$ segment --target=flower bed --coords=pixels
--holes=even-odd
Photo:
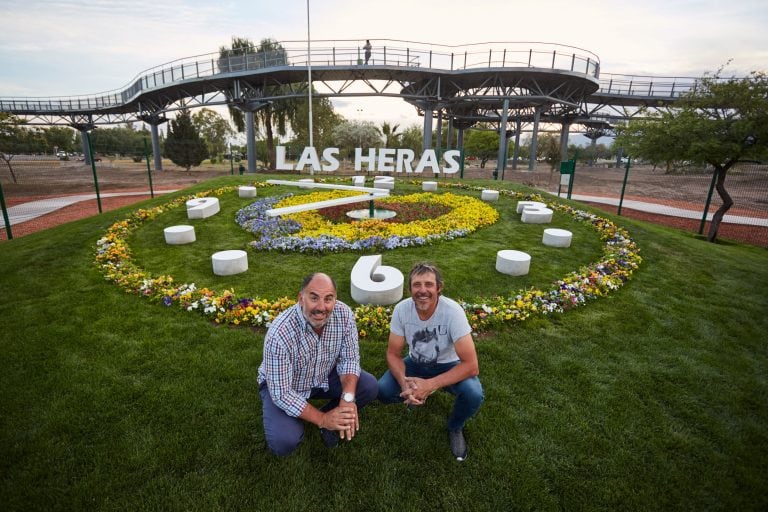
[[[495,223],[500,216],[495,209],[474,198],[452,194],[417,194],[389,197],[387,203],[393,205],[404,205],[404,210],[414,210],[414,206],[427,205],[445,213],[434,218],[426,216],[408,223],[395,223],[377,219],[371,219],[350,223],[334,223],[317,211],[306,211],[278,218],[268,217],[265,212],[272,207],[283,207],[359,195],[358,192],[340,191],[318,192],[305,195],[260,199],[237,213],[236,217],[238,224],[260,238],[248,245],[258,250],[275,250],[285,252],[320,253],[325,252],[387,250],[403,247],[419,246],[466,236],[480,228]]]
[[[295,300],[284,297],[276,299],[238,297],[230,290],[216,291],[186,283],[176,284],[171,276],[154,276],[134,263],[126,239],[138,227],[170,209],[184,206],[187,200],[197,197],[219,196],[233,191],[237,187],[225,187],[188,196],[180,197],[168,203],[147,210],[141,209],[134,212],[127,218],[114,223],[97,242],[95,260],[105,279],[112,281],[129,293],[139,294],[168,307],[175,306],[199,313],[219,324],[266,326],[282,311],[294,304]],[[637,246],[626,231],[605,218],[552,201],[547,203],[549,207],[568,214],[578,221],[589,224],[596,230],[604,244],[602,257],[598,261],[579,268],[556,281],[546,290],[532,289],[513,292],[506,296],[480,297],[461,302],[475,333],[487,331],[507,323],[522,321],[534,315],[546,315],[577,307],[617,289],[627,281],[642,261]],[[354,309],[360,338],[386,339],[392,307],[360,305]],[[539,195],[500,190],[501,195],[514,199],[547,202]],[[288,198],[268,198],[274,201],[259,202],[257,209],[265,210]],[[483,189],[459,183],[445,183],[445,187],[450,186],[479,193]],[[284,227],[273,227],[258,228],[260,232],[281,233]],[[293,218],[297,224],[289,229],[309,229]],[[308,202],[311,195],[301,196],[301,202]],[[256,187],[268,187],[266,183],[256,182]],[[454,196],[466,202],[467,196]],[[259,222],[265,220],[257,216]]]
[[[380,199],[375,201],[375,208],[389,210],[397,214],[393,217],[380,220],[386,223],[397,223],[402,224],[427,219],[433,219],[449,213],[452,209],[448,206],[440,203],[424,201],[418,202],[390,201]],[[349,223],[357,221],[347,215],[348,210],[355,209],[349,205],[341,205],[343,206],[330,207],[317,210],[317,214],[333,223]]]

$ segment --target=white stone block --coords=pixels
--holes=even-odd
[[[257,196],[257,190],[255,186],[241,186],[238,188],[239,198],[252,198]]]
[[[498,190],[494,190],[486,189],[481,192],[481,199],[488,202],[495,201],[499,200],[499,192]]]
[[[247,255],[246,251],[240,250],[225,250],[213,254],[212,259],[213,271],[215,275],[226,276],[238,274],[247,271],[248,267]]]
[[[186,201],[187,214],[189,219],[203,219],[216,214],[220,211],[220,207],[218,198],[202,197],[204,198],[196,198]]]
[[[164,237],[167,244],[174,245],[180,245],[195,242],[196,239],[195,234],[194,227],[189,225],[178,225],[174,226],[171,226],[164,229]]]
[[[525,252],[514,250],[501,250],[497,252],[496,265],[496,271],[513,276],[520,276],[527,275],[529,271],[531,256]]]
[[[546,208],[533,208],[527,207],[523,210],[521,219],[523,223],[538,224],[545,224],[551,222],[553,213],[553,210]]]
[[[437,182],[433,181],[426,181],[422,182],[422,190],[426,192],[433,192],[437,191],[437,186],[438,186]]]
[[[394,188],[394,177],[390,176],[376,176],[374,179],[374,188],[393,190]]]
[[[365,176],[353,176],[352,178],[352,182],[353,186],[356,186],[361,187],[365,186]]]
[[[402,272],[394,267],[381,266],[381,255],[361,256],[354,266],[351,273],[351,296],[358,304],[390,305],[402,300],[404,279]]]
[[[542,242],[545,246],[558,247],[570,247],[572,239],[572,234],[570,231],[556,228],[549,228],[544,230]]]
[[[546,204],[541,202],[533,201],[518,201],[517,206],[517,214],[521,214],[526,207],[546,208]]]

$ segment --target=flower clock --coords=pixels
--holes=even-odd
[[[266,215],[267,209],[359,195],[359,192],[331,191],[305,195],[263,199],[239,211],[236,218],[240,226],[260,237],[250,245],[259,250],[293,251],[302,252],[323,252],[383,250],[424,245],[438,241],[464,237],[482,227],[495,223],[500,216],[495,209],[474,198],[447,193],[439,195],[424,193],[401,196],[392,196],[376,202],[378,208],[393,209],[399,214],[390,219],[371,219],[353,222],[335,222],[335,220],[345,220],[338,208],[303,212],[279,218],[271,218]]]
[[[375,207],[393,210],[398,214],[390,219],[372,219],[352,222],[345,214],[345,208],[328,208],[271,218],[265,213],[269,209],[342,197],[355,193],[335,190],[294,196],[290,195],[261,198],[237,213],[236,220],[241,227],[254,234],[255,240],[250,244],[254,250],[286,252],[319,253],[346,251],[379,251],[430,244],[466,236],[499,220],[499,214],[495,208],[475,198],[452,193],[432,194],[421,193],[377,199]],[[134,263],[127,239],[133,231],[171,209],[184,206],[187,200],[197,197],[221,196],[234,192],[237,186],[229,186],[181,197],[154,208],[137,210],[125,219],[115,222],[97,242],[95,261],[105,278],[131,293],[138,294],[169,307],[175,306],[199,313],[219,324],[266,326],[281,312],[296,302],[288,298],[238,297],[230,290],[199,288],[193,283],[176,283],[172,276],[151,274]],[[504,296],[478,297],[461,303],[475,333],[492,330],[506,323],[519,322],[532,316],[558,313],[579,306],[619,288],[629,279],[642,261],[637,246],[626,231],[605,218],[556,202],[548,202],[549,206],[593,227],[604,244],[600,260],[572,271],[546,288],[512,291]],[[361,305],[354,310],[361,338],[386,339],[392,307]],[[500,195],[519,200],[547,201],[541,196],[499,189]],[[447,183],[443,186],[479,192],[483,188],[457,183]],[[270,187],[265,182],[255,182],[256,187]]]

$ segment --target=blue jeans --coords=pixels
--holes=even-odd
[[[270,451],[279,456],[288,455],[294,451],[303,440],[304,432],[304,421],[299,418],[290,416],[273,403],[266,382],[260,386],[259,391],[263,407],[263,419],[266,442]],[[320,410],[326,412],[334,408],[339,404],[342,388],[339,376],[335,368],[329,373],[329,389],[313,388],[309,399],[330,399]],[[358,411],[376,398],[378,389],[375,377],[369,373],[361,370],[355,395]]]
[[[443,389],[455,396],[453,408],[448,418],[447,427],[449,431],[455,431],[463,428],[466,421],[476,414],[485,397],[479,378],[475,376],[446,387]],[[423,365],[415,363],[409,356],[404,359],[406,376],[428,379],[446,372],[458,364],[459,362],[446,363],[431,365]],[[393,403],[402,402],[400,386],[389,370],[378,380],[378,399],[383,403]]]

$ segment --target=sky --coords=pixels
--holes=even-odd
[[[306,45],[308,24],[311,44],[320,45],[320,40],[347,40],[384,39],[453,45],[488,42],[543,42],[563,44],[588,50],[600,57],[602,73],[666,76],[700,76],[725,66],[726,75],[742,76],[753,70],[768,71],[768,2],[764,0],[630,0],[524,0],[478,0],[474,2],[450,0],[387,0],[371,1],[325,0],[228,0],[0,0],[0,97],[27,97],[84,95],[120,89],[145,70],[178,59],[217,52],[220,46],[229,44],[233,35],[257,42],[266,36],[281,41],[294,41],[290,46]],[[347,119],[395,123],[403,127],[423,124],[413,107],[401,100],[388,98],[363,98],[333,101],[337,111]]]

